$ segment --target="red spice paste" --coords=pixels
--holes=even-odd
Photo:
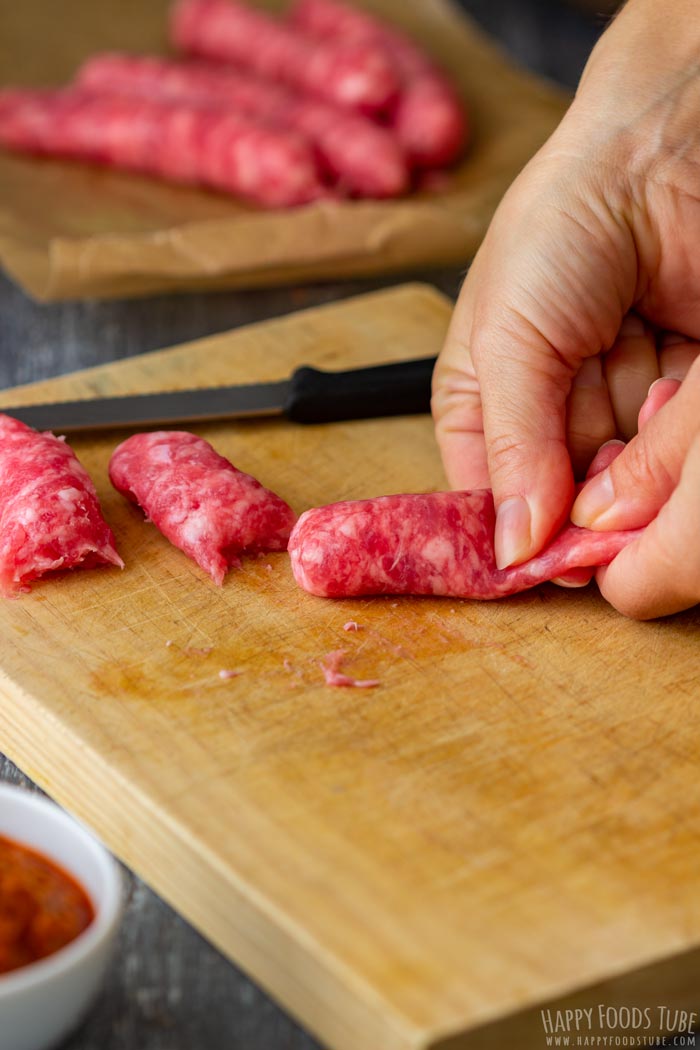
[[[94,908],[84,889],[67,873],[49,859],[27,847],[0,836],[0,974],[8,972],[52,954],[75,939],[94,919]]]

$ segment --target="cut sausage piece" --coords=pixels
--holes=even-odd
[[[160,102],[121,95],[92,94],[79,89],[55,91],[19,90],[0,91],[0,145],[14,150],[81,160],[148,174],[183,183],[199,184],[241,196],[264,206],[278,207],[302,204],[329,194],[321,182],[311,145],[295,133],[268,127],[253,118],[187,103]]]
[[[493,542],[495,519],[493,499],[489,489],[470,492],[449,492],[412,495],[399,495],[339,503],[307,511],[300,518],[288,542],[294,578],[303,589],[322,597],[352,597],[382,594],[426,595],[481,599],[499,598],[522,591],[581,567],[605,565],[642,530],[623,532],[595,532],[568,525],[542,553],[524,564],[501,571],[496,567]]]
[[[25,584],[52,571],[92,567],[106,563],[123,568],[123,563],[116,550],[112,531],[104,520],[93,483],[69,446],[51,433],[40,433],[9,416],[0,415],[0,593],[8,597],[27,588]]]
[[[332,40],[320,47],[316,39],[295,27],[236,0],[179,0],[173,9],[171,20],[171,39],[176,48],[186,54],[239,64],[273,80],[277,80],[336,104],[371,113],[383,110],[397,93],[399,84],[390,60],[382,48],[366,41]]]
[[[468,122],[465,108],[449,79],[424,51],[403,33],[369,14],[339,0],[297,0],[292,11],[292,23],[325,41],[344,40],[382,48],[399,74],[400,89],[392,115],[392,125],[410,160],[416,167],[441,167],[451,164],[458,159],[465,146],[468,134]]]
[[[89,91],[134,95],[159,101],[188,101],[240,111],[280,128],[293,130],[307,137],[315,146],[324,167],[339,183],[341,189],[357,195],[380,198],[398,196],[408,187],[408,166],[396,135],[361,115],[298,93],[234,67],[202,61],[177,61],[156,57],[106,53],[94,56],[84,64],[77,76],[77,86]]]
[[[284,551],[295,520],[294,512],[281,498],[261,485],[255,478],[237,469],[205,440],[188,432],[165,431],[136,434],[114,449],[109,466],[110,478],[116,489],[139,506],[169,541],[188,555],[220,586],[228,569],[240,565],[238,555],[245,551]]]

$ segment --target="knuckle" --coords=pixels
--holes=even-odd
[[[489,441],[489,463],[493,471],[508,474],[528,460],[529,456],[529,446],[525,443],[514,438],[509,434],[499,434]]]
[[[637,444],[628,445],[628,454],[623,463],[618,459],[610,467],[613,477],[613,484],[617,492],[619,481],[623,481],[625,489],[629,490],[669,495],[675,487],[677,480],[668,465],[661,446],[639,441]]]
[[[584,421],[570,422],[567,428],[567,436],[570,445],[596,453],[601,445],[615,437],[617,432],[615,427],[611,420],[592,417],[587,425],[584,425]]]
[[[479,397],[479,387],[468,352],[465,350],[463,359],[458,364],[450,363],[443,359],[439,358],[432,377],[432,393],[434,398],[455,399]]]
[[[478,384],[472,375],[455,369],[444,369],[438,376],[434,376],[430,403],[432,416],[435,422],[437,432],[470,429],[481,429],[482,425],[481,401]]]
[[[489,472],[494,481],[494,489],[497,480],[502,499],[511,494],[520,494],[522,480],[530,475],[544,462],[559,462],[561,446],[558,442],[540,438],[537,442],[515,438],[512,433],[504,432],[491,438],[487,446]]]

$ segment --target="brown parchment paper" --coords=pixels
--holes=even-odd
[[[363,0],[365,6],[411,31],[455,77],[472,114],[473,136],[468,154],[443,187],[390,202],[324,202],[293,210],[266,212],[242,205],[224,196],[72,163],[30,159],[0,151],[0,263],[29,294],[42,301],[87,297],[123,297],[166,291],[223,287],[259,287],[465,263],[474,252],[506,187],[559,121],[568,101],[563,93],[516,68],[447,0]],[[166,27],[167,0],[0,0],[0,83],[48,85],[67,81],[87,54],[103,49],[167,52]],[[270,0],[265,6],[280,10],[284,0]]]

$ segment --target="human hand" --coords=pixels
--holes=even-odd
[[[619,554],[610,566],[597,570],[596,579],[605,598],[621,612],[642,620],[683,610],[700,602],[700,543],[697,536],[700,517],[700,359],[696,360],[683,382],[665,378],[654,384],[640,414],[638,434],[627,446],[616,449],[607,466],[583,487],[570,514],[575,524],[593,529],[630,529],[646,526],[642,535]]]
[[[700,93],[695,67],[700,51],[700,35],[691,2],[674,0],[662,10],[650,0],[632,0],[594,52],[576,101],[554,136],[516,181],[502,203],[466,281],[435,376],[433,401],[439,440],[449,480],[456,488],[492,485],[497,506],[496,553],[499,566],[520,562],[536,553],[563,522],[573,497],[572,461],[582,471],[601,442],[616,434],[629,438],[650,381],[666,373],[682,378],[697,353],[692,340],[700,337],[700,261],[695,250],[700,229],[700,183],[697,176]],[[676,330],[691,338],[656,349],[653,330],[625,317],[632,307],[656,328]]]

